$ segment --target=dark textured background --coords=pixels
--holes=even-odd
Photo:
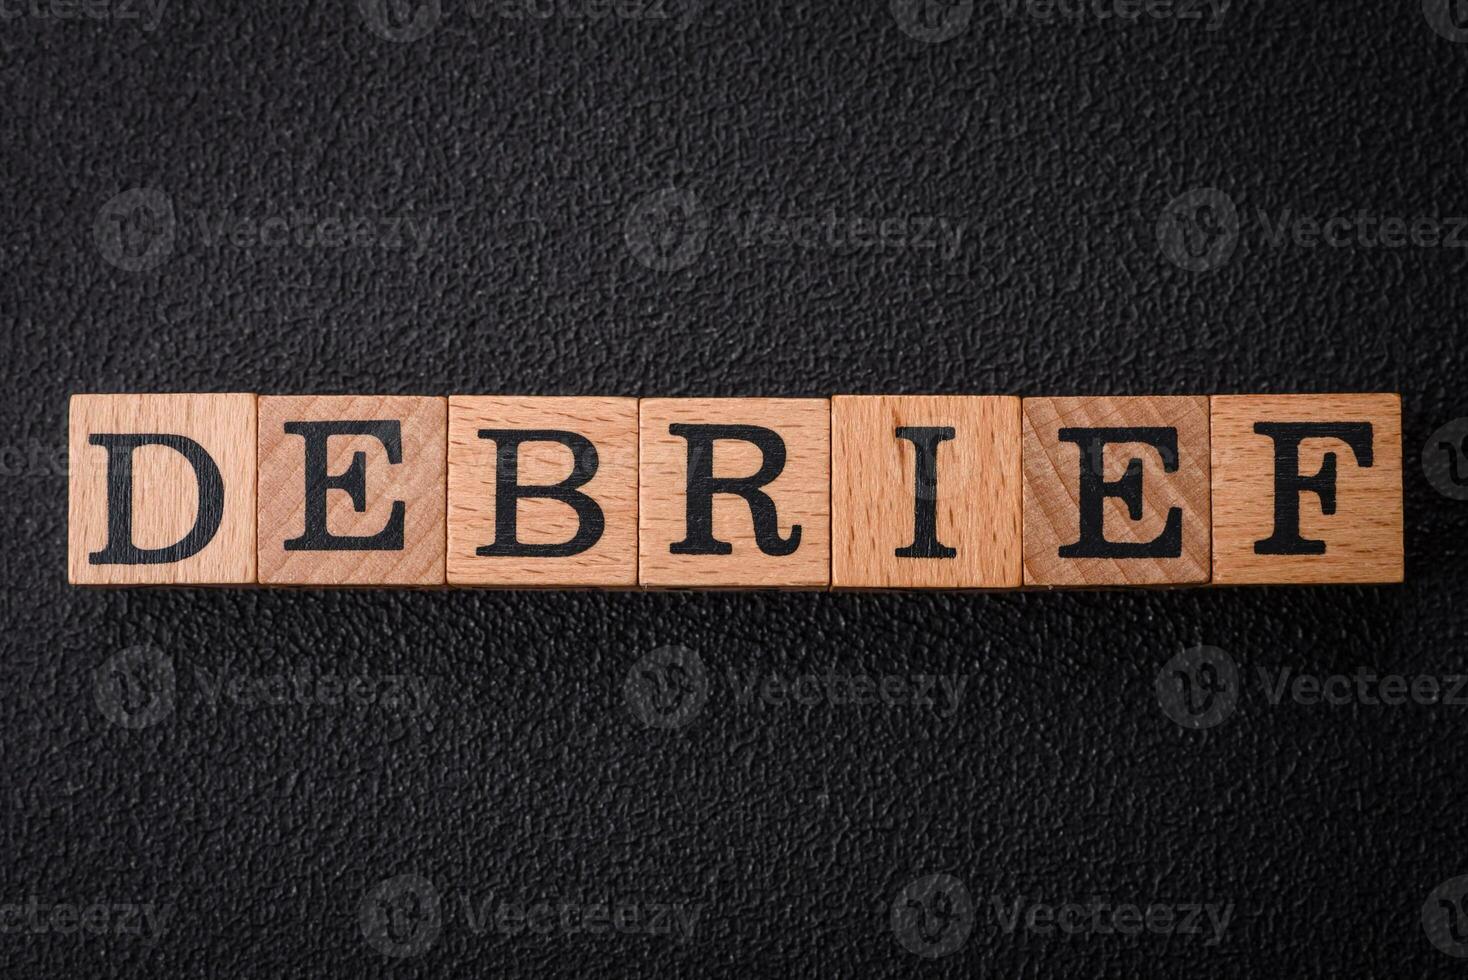
[[[1468,215],[1462,179],[1468,46],[1435,34],[1417,0],[1235,4],[1217,31],[1174,20],[1042,22],[983,0],[966,32],[941,44],[908,37],[883,2],[667,4],[674,21],[478,18],[451,0],[434,32],[408,44],[378,37],[353,3],[171,3],[156,25],[24,15],[0,22],[0,310],[5,328],[4,661],[0,695],[0,902],[173,904],[163,939],[0,934],[7,974],[800,975],[1454,975],[1463,967],[1429,944],[1418,915],[1433,887],[1467,870],[1465,707],[1271,707],[1255,682],[1217,729],[1185,732],[1158,707],[1153,678],[1170,656],[1201,642],[1231,651],[1248,683],[1257,667],[1447,673],[1464,669],[1461,563],[1468,507],[1433,492],[1418,463],[1428,433],[1465,410],[1459,316],[1468,297],[1462,249],[1272,246],[1256,214]],[[65,586],[65,479],[55,466],[71,391],[196,390],[822,395],[837,392],[1173,393],[1331,389],[1404,392],[1408,584],[1398,587],[1009,596],[80,591]],[[1234,922],[1215,948],[1196,938],[1006,935],[984,917],[961,952],[930,962],[906,952],[888,927],[887,906],[914,877],[953,873],[980,899],[1234,902]],[[476,935],[459,896],[703,904],[694,938]],[[726,671],[972,674],[962,710],[739,704]],[[754,211],[787,215],[940,216],[968,227],[959,255],[740,243],[726,215]],[[210,705],[198,674],[414,674],[434,681],[434,707],[418,717],[374,707]],[[292,213],[434,216],[444,235],[424,251],[208,243],[198,221]],[[1237,253],[1212,274],[1185,272],[1160,255],[1154,226],[1169,200],[1202,185],[1230,194],[1244,219]],[[420,874],[446,895],[442,935],[418,957],[389,961],[362,939],[357,912],[369,888],[400,874]],[[627,708],[622,683],[638,659],[667,644],[696,650],[712,677],[707,706],[685,729],[645,729]],[[623,241],[629,208],[666,186],[690,192],[714,224],[701,255],[681,271],[646,269]],[[165,193],[177,212],[176,243],[157,268],[133,273],[105,261],[93,225],[113,195],[139,186]],[[140,644],[176,665],[171,715],[139,731],[111,725],[98,706],[93,671]]]

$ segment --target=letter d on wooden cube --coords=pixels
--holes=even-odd
[[[255,583],[256,465],[256,397],[251,394],[131,394],[123,395],[74,395],[69,406],[69,581],[78,585],[234,585]]]

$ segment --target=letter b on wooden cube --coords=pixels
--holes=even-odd
[[[457,395],[450,398],[448,580],[454,585],[517,588],[589,587],[630,588],[637,583],[637,402],[634,398],[471,396]]]
[[[259,400],[259,579],[262,584],[288,586],[432,586],[444,583],[446,401],[439,396],[262,396]]]
[[[640,582],[649,588],[825,588],[830,582],[830,406],[826,399],[644,399],[640,405]]]
[[[69,428],[69,580],[78,585],[237,585],[255,582],[256,400],[253,394],[131,394],[123,395],[76,395],[71,398]]]
[[[833,585],[838,588],[908,588],[987,589],[1018,588],[1021,576],[1020,399],[1007,396],[839,396],[832,401],[833,459]]]

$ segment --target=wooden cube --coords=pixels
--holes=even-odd
[[[512,588],[590,587],[633,588],[637,581],[637,399],[612,397],[532,397],[455,395],[450,398],[448,576],[452,585]]]
[[[1208,583],[1210,576],[1210,498],[1209,405],[1207,396],[1025,398],[1023,406],[1024,534],[1025,585],[1038,587],[1160,586]]]
[[[1390,583],[1404,580],[1403,501],[1400,395],[1394,394],[1215,396],[1211,401],[1214,584]]]
[[[73,396],[69,405],[69,581],[79,585],[234,585],[255,583],[256,451],[256,400],[254,394],[121,394]]]
[[[824,589],[830,582],[830,409],[828,399],[705,399],[643,399],[640,405],[640,583],[648,588],[757,588]]]
[[[1019,588],[1021,574],[1020,398],[1003,396],[839,396],[832,399],[832,585],[844,589],[932,588],[937,589],[982,589]]]
[[[351,395],[259,397],[259,497],[257,538],[260,584],[283,586],[433,586],[444,584],[446,400],[440,397]]]

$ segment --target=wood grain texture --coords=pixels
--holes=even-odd
[[[633,588],[637,584],[638,482],[637,399],[617,397],[547,397],[454,395],[450,398],[448,576],[452,585],[509,588]],[[598,463],[595,475],[579,489],[599,505],[605,522],[600,538],[587,550],[565,557],[509,557],[476,555],[476,549],[496,541],[496,444],[479,436],[480,429],[538,429],[579,433],[594,445]],[[524,497],[517,504],[518,540],[532,544],[565,543],[575,537],[581,520],[568,502]],[[558,442],[523,442],[518,453],[518,482],[523,485],[552,485],[567,479],[574,467],[572,451]]]
[[[825,589],[830,581],[830,402],[825,399],[705,399],[643,399],[640,404],[640,582],[646,588],[752,588]],[[801,528],[798,548],[783,557],[763,553],[756,545],[751,508],[742,497],[715,495],[712,512],[714,537],[733,546],[729,555],[683,555],[670,553],[671,546],[687,537],[688,441],[668,431],[674,423],[758,426],[774,431],[784,443],[787,461],[779,475],[763,488],[777,508],[779,535],[788,537],[796,524]],[[765,456],[750,442],[730,439],[717,441],[712,457],[712,474],[717,478],[747,477],[759,472]]]
[[[252,585],[256,578],[256,397],[250,394],[87,394],[71,397],[69,425],[69,498],[68,565],[70,583],[81,585]],[[93,434],[175,434],[196,442],[215,463],[222,485],[222,511],[216,532],[197,553],[179,560],[156,564],[93,564],[88,556],[104,548],[108,537],[108,449],[88,442]],[[140,446],[132,452],[132,540],[140,550],[171,547],[189,534],[199,513],[199,484],[192,465],[182,454],[166,446]]]
[[[1157,586],[1208,583],[1211,573],[1209,402],[1206,396],[1099,397],[1027,398],[1023,402],[1024,536],[1025,585],[1039,587],[1090,587]],[[1141,428],[1175,429],[1177,452],[1174,472],[1167,472],[1162,450],[1143,443],[1107,443],[1099,461],[1103,481],[1120,480],[1133,460],[1141,460],[1142,514],[1134,520],[1124,499],[1108,495],[1101,508],[1104,540],[1132,546],[1153,541],[1164,533],[1171,509],[1181,510],[1181,545],[1178,557],[1063,557],[1060,550],[1081,540],[1080,489],[1083,465],[1096,466],[1095,460],[1084,460],[1080,444],[1059,438],[1062,428]]]
[[[443,397],[350,395],[310,396],[260,396],[259,401],[259,493],[257,539],[260,584],[284,586],[435,586],[444,584],[447,401]],[[391,464],[385,444],[371,434],[339,434],[328,437],[326,474],[345,473],[357,452],[365,457],[365,510],[357,511],[349,493],[340,489],[326,490],[327,531],[334,536],[373,536],[387,527],[397,501],[403,504],[402,550],[286,550],[285,541],[300,537],[305,529],[305,437],[284,431],[289,422],[398,422],[401,460]]]
[[[1020,587],[1021,575],[1020,398],[1004,396],[838,396],[832,399],[832,585],[841,589],[995,589]],[[940,427],[953,429],[953,437],[936,443],[936,481],[929,480],[937,542],[956,553],[951,557],[899,557],[896,552],[915,543],[918,449],[913,440],[896,436],[898,427]]]
[[[1401,404],[1398,394],[1328,394],[1314,395],[1217,396],[1211,399],[1213,479],[1213,519],[1214,584],[1394,583],[1404,578]],[[1337,438],[1310,438],[1299,444],[1298,472],[1306,477],[1318,473],[1328,452],[1337,458],[1336,513],[1327,516],[1317,495],[1306,492],[1299,496],[1301,537],[1326,543],[1323,555],[1269,555],[1256,553],[1255,544],[1273,533],[1277,455],[1275,440],[1254,430],[1257,423],[1370,423],[1372,456],[1370,467],[1360,466],[1351,447]]]

